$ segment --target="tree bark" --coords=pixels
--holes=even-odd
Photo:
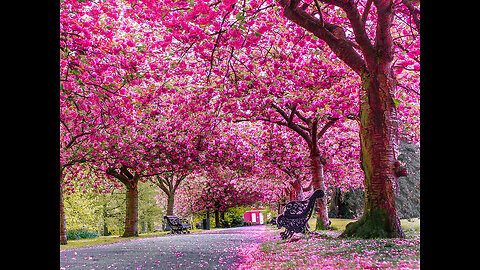
[[[332,216],[337,218],[341,218],[341,216],[339,214],[342,202],[341,201],[341,193],[340,188],[336,187],[335,188],[331,197],[330,203],[329,212]]]
[[[218,228],[220,227],[219,215],[219,211],[217,210],[216,209],[214,213],[215,215],[215,227]]]
[[[107,209],[107,200],[106,202],[105,196],[103,196],[104,200],[102,212],[103,213],[102,218],[103,216],[103,234],[101,235],[106,236],[110,234],[108,232],[107,219],[108,214]]]
[[[127,185],[126,200],[126,208],[125,227],[125,231],[122,237],[138,236],[138,191],[137,187],[138,179],[137,177],[133,184],[134,179],[132,179],[132,185]]]
[[[322,189],[326,194],[326,188],[324,183],[324,179],[322,159],[321,155],[316,150],[316,153],[311,154],[310,158],[311,160],[311,169],[313,185],[313,190]],[[322,198],[317,199],[316,203],[317,219],[316,226],[316,230],[325,230],[329,228],[330,223],[328,215],[327,206],[327,196],[323,196]]]
[[[393,100],[394,80],[382,74],[375,74],[375,76],[364,76],[360,108],[360,120],[361,166],[364,171],[365,199],[365,207],[363,217],[358,221],[347,225],[344,236],[353,236],[365,238],[388,237],[395,237],[404,238],[405,235],[400,225],[400,221],[397,215],[394,198],[398,179],[395,173],[395,165],[396,159],[394,150],[397,144],[397,128],[396,110]]]
[[[302,182],[301,184],[301,180],[297,175],[297,177],[294,182],[290,182],[290,183],[292,186],[294,191],[293,194],[294,197],[293,200],[297,200],[300,201],[305,199],[303,191]]]
[[[167,211],[166,215],[173,215],[174,211],[174,206],[175,194],[170,191],[171,192],[167,193]]]
[[[127,189],[126,196],[126,206],[125,229],[123,237],[138,236],[138,191],[137,187],[138,185],[139,175],[135,172],[134,176],[129,172],[127,166],[123,165],[120,169],[119,174],[115,169],[111,168],[106,170],[106,174],[113,176],[123,183]]]
[[[60,244],[62,245],[66,245],[67,243],[66,230],[66,223],[64,207],[63,196],[63,172],[65,168],[61,165],[60,166],[60,179],[59,183],[60,191]]]

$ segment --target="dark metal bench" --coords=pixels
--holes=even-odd
[[[313,211],[316,200],[323,197],[324,193],[322,190],[318,189],[311,196],[305,200],[301,201],[292,201],[287,204],[284,213],[278,216],[276,220],[277,226],[279,228],[285,227],[285,231],[281,233],[282,239],[286,239],[291,237],[295,233],[307,233],[309,228],[308,221],[310,218]]]
[[[173,234],[188,233],[190,233],[189,229],[193,228],[192,227],[186,220],[180,220],[177,216],[171,215],[167,215],[163,217],[170,229]]]

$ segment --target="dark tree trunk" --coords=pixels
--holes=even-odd
[[[138,191],[137,187],[138,179],[136,179],[135,183],[127,187],[126,198],[126,208],[125,227],[125,231],[122,237],[138,236]]]
[[[219,215],[219,211],[217,210],[216,209],[214,213],[215,215],[215,227],[218,228],[220,227]]]
[[[171,192],[170,192],[168,193],[167,194],[167,211],[166,215],[173,215],[174,213],[174,206],[175,194]]]
[[[339,218],[341,218],[340,214],[339,214],[342,202],[341,201],[341,193],[340,188],[336,187],[335,188],[331,197],[329,210],[329,214],[334,217]]]
[[[66,230],[66,223],[64,207],[63,196],[63,175],[64,167],[60,165],[60,179],[59,184],[60,190],[60,244],[62,245],[66,245],[67,243]]]
[[[318,145],[318,141],[325,133],[339,118],[330,118],[328,122],[322,127],[320,131],[318,129],[318,125],[319,119],[315,118],[313,119],[302,116],[296,109],[297,105],[293,104],[287,106],[290,110],[290,115],[276,105],[272,103],[271,106],[283,117],[286,122],[275,122],[275,123],[289,127],[303,138],[309,147],[310,153],[310,161],[312,177],[312,185],[315,190],[320,189],[326,193],[325,183],[324,185],[323,166],[325,161],[320,152]],[[316,229],[319,230],[327,229],[329,227],[330,223],[328,216],[326,196],[322,198],[318,199],[316,204],[317,216],[317,220]],[[295,115],[301,119],[304,123],[308,125],[308,131],[296,124],[293,120]],[[266,121],[271,121],[268,119],[263,119]]]
[[[108,214],[107,209],[107,201],[104,199],[105,200],[103,204],[103,234],[101,234],[105,236],[109,235],[107,223],[107,218]]]
[[[220,219],[222,222],[222,227],[228,227],[228,225],[225,219],[225,212],[221,212],[220,215]],[[224,222],[225,224],[227,226],[224,226]]]

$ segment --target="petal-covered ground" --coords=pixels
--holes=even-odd
[[[213,230],[204,232],[178,235],[170,235],[152,238],[137,239],[124,242],[92,247],[66,250],[60,252],[60,269],[68,270],[73,269],[236,269],[244,258],[238,256],[238,250],[247,245],[264,241],[261,237],[265,234],[265,226],[250,226],[246,227]]]
[[[420,269],[420,238],[418,233],[411,235],[406,239],[377,239],[373,240],[353,239],[338,239],[340,232],[336,231],[324,233],[312,233],[306,236],[295,235],[289,240],[280,240],[279,230],[267,232],[263,237],[264,242],[260,244],[252,243],[239,251],[244,260],[238,269]]]
[[[408,229],[406,239],[375,239],[371,240],[355,239],[338,239],[341,230],[317,232],[313,232],[307,235],[295,234],[290,240],[280,240],[280,231],[274,227],[260,225],[247,227],[214,230],[184,235],[170,235],[152,238],[138,239],[120,243],[60,251],[60,269],[220,269],[420,269],[420,234],[418,229]]]

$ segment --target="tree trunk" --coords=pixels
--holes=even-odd
[[[296,200],[300,201],[305,199],[303,191],[303,189],[301,181],[299,177],[297,177],[295,181],[290,183],[292,186],[294,190],[294,200]]]
[[[120,172],[118,172],[113,168],[108,168],[105,173],[116,178],[124,184],[127,190],[126,195],[126,206],[125,229],[123,237],[138,236],[138,189],[137,189],[139,177],[136,171],[133,176],[128,170],[128,166],[124,165],[120,168]]]
[[[102,218],[103,216],[103,234],[101,235],[106,236],[110,234],[108,232],[107,219],[108,214],[107,209],[107,202],[105,198],[105,196],[103,196],[104,200],[102,212],[103,212]]]
[[[59,183],[60,191],[60,244],[63,245],[67,245],[66,228],[66,223],[64,207],[63,196],[63,187],[62,189],[63,181],[63,174],[64,168],[61,164],[60,167],[60,179]]]
[[[175,175],[165,176],[166,177],[157,176],[157,181],[153,182],[167,195],[167,211],[166,215],[173,215],[174,211],[175,193],[181,182],[187,175],[185,174],[186,175],[177,176],[176,181],[174,181],[175,179]]]
[[[331,197],[329,210],[329,214],[334,217],[338,218],[342,217],[339,214],[340,210],[341,198],[340,200],[341,194],[340,188],[336,187],[335,186],[333,193]]]
[[[312,178],[313,184],[313,189],[315,190],[319,189],[323,190],[326,195],[326,188],[324,182],[322,158],[319,151],[315,151],[316,153],[310,155],[311,163]],[[316,230],[325,230],[329,228],[330,222],[328,217],[327,204],[327,196],[323,196],[322,198],[317,199],[316,206],[317,217]]]
[[[228,225],[225,219],[225,212],[221,212],[220,215],[220,220],[222,221],[222,225],[221,223],[222,227],[226,228],[224,227],[228,227]],[[226,226],[223,225],[225,224]]]
[[[174,199],[175,194],[173,192],[169,192],[167,195],[167,211],[166,215],[173,215],[174,211],[174,203],[175,197]]]
[[[395,150],[397,142],[397,121],[395,105],[393,101],[394,86],[393,75],[389,78],[387,71],[369,76],[362,76],[363,86],[360,96],[360,132],[361,154],[361,165],[364,172],[365,200],[365,207],[363,217],[356,222],[348,224],[343,234],[345,236],[352,236],[364,238],[376,238],[395,237],[404,238],[405,235],[400,225],[400,221],[397,215],[394,198],[398,179],[395,173]]]
[[[219,211],[217,210],[215,210],[215,227],[218,228],[220,227],[219,215]]]
[[[126,210],[125,227],[125,231],[122,237],[138,236],[138,190],[137,188],[138,178],[133,178],[132,183],[135,179],[135,183],[131,185],[127,185],[126,200]]]

